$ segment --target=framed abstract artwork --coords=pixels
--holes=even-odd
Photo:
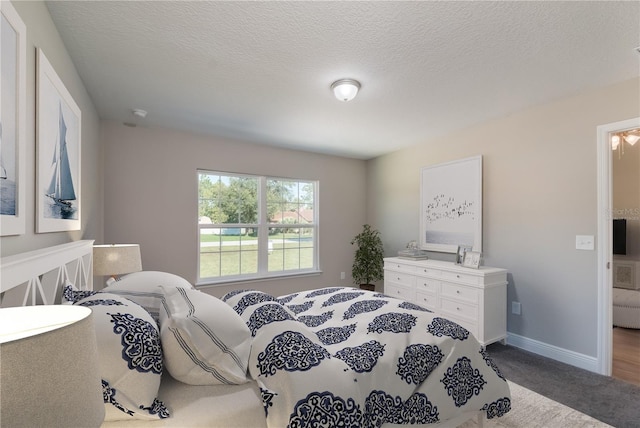
[[[81,230],[81,111],[46,57],[41,49],[38,49],[37,64],[38,69],[37,92],[37,172],[36,198],[37,212],[36,233],[63,231]]]
[[[26,55],[26,26],[10,2],[3,0],[0,4],[1,18],[0,22],[2,59],[0,63],[1,73],[1,80],[0,87],[2,92],[0,108],[0,236],[16,235],[25,234],[26,166],[25,152],[26,148]]]
[[[421,197],[420,206],[420,247],[426,250],[450,253],[456,253],[460,247],[469,247],[473,251],[480,252],[482,247],[482,156],[472,157],[421,168],[421,174],[420,193]]]

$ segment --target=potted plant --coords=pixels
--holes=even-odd
[[[355,236],[351,243],[357,245],[352,270],[352,275],[354,283],[359,285],[360,288],[373,291],[375,288],[373,282],[383,279],[384,275],[383,246],[379,231],[372,229],[370,225],[364,224],[362,232]]]

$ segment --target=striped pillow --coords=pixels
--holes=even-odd
[[[193,385],[240,384],[247,382],[247,370],[251,340],[249,329],[237,313],[228,305],[215,297],[194,289],[162,287],[164,295],[160,312],[160,328],[165,367],[174,378],[182,382]]]
[[[194,288],[186,279],[177,275],[166,272],[156,271],[141,271],[125,275],[116,281],[108,282],[107,286],[100,291],[107,292],[122,296],[137,303],[146,309],[157,322],[159,318],[159,311],[161,303],[162,294],[159,286],[170,287]]]

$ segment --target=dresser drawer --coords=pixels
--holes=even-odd
[[[415,270],[416,275],[422,275],[430,277],[439,277],[443,274],[443,270],[437,269],[430,267],[418,266],[420,267],[416,267],[416,272]]]
[[[435,312],[438,307],[438,300],[437,295],[429,293],[419,292],[421,291],[416,291],[416,296],[415,303],[425,308]]]
[[[399,284],[404,286],[413,288],[415,284],[415,276],[409,273],[390,271],[385,271],[385,284],[387,281]]]
[[[483,281],[480,277],[470,274],[456,272],[442,271],[442,280],[448,280],[454,282],[460,282],[468,284],[476,284],[481,285]]]
[[[385,270],[389,270],[409,273],[414,274],[417,268],[416,266],[397,262],[385,261],[384,264],[384,268]]]
[[[442,298],[440,302],[440,307],[444,315],[450,315],[475,323],[478,317],[478,308],[476,305],[465,303],[458,301]]]
[[[450,283],[442,282],[441,287],[441,295],[444,297],[449,297],[457,301],[465,302],[473,304],[477,304],[479,301],[479,291],[474,288]]]
[[[416,277],[415,282],[416,280],[416,289],[419,293],[421,291],[436,294],[439,292],[440,286],[440,281],[433,279],[421,277]]]
[[[389,283],[385,281],[384,290],[384,294],[388,295],[388,296],[405,300],[413,302],[416,294],[414,289],[406,287],[393,283]]]

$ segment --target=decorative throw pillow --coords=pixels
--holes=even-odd
[[[111,293],[98,293],[80,300],[76,304],[92,308],[98,348],[99,364],[105,403],[105,420],[148,419],[157,419],[169,417],[167,409],[157,398],[163,367],[162,354],[159,333],[155,321],[142,307],[127,299]]]
[[[142,271],[125,275],[100,291],[117,294],[133,301],[144,307],[152,316],[157,322],[162,295],[162,291],[158,286],[163,286],[168,288],[177,287],[192,289],[193,287],[187,280],[177,275],[165,272],[155,271]]]
[[[160,323],[162,344],[166,368],[174,378],[185,383],[194,385],[239,384],[247,382],[247,370],[251,341],[249,329],[241,318],[231,307],[215,297],[194,289],[178,288],[164,288],[164,296],[163,305],[160,311]]]

